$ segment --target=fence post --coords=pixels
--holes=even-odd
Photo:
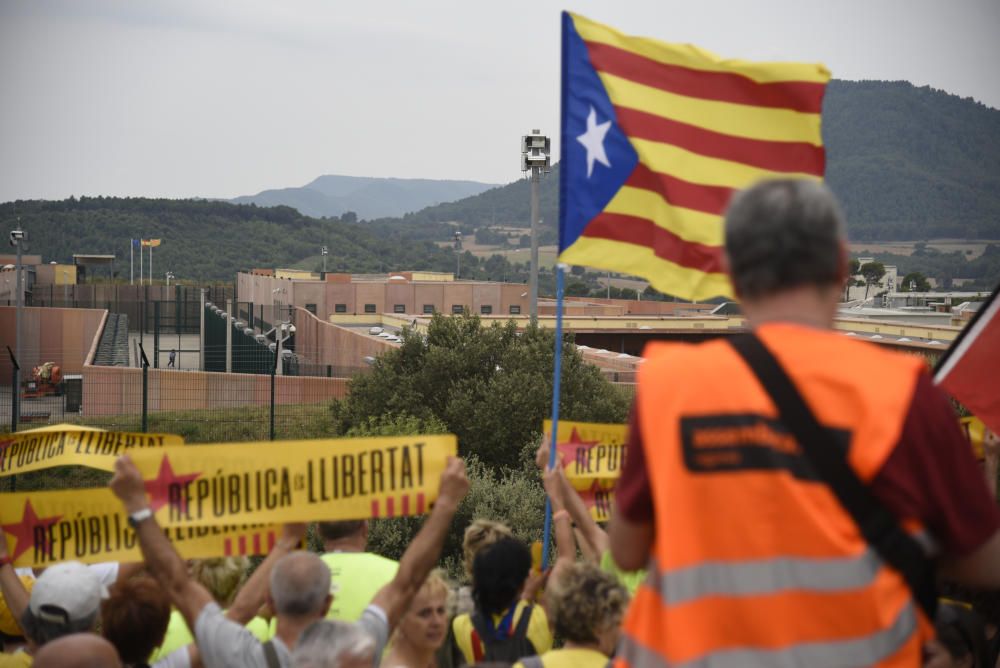
[[[19,364],[14,354],[9,346],[6,347],[11,360],[12,366],[12,384],[11,407],[11,433],[15,433],[18,429],[20,388],[20,369]]]
[[[161,301],[153,301],[154,309],[153,339],[154,345],[154,357],[153,364],[154,368],[159,368],[159,352],[160,354],[159,338],[161,322]]]
[[[141,431],[145,434],[148,430],[148,376],[149,362],[144,351],[141,341],[139,347],[141,357],[142,377],[142,396],[141,400],[142,406]]]
[[[275,441],[275,401],[276,369],[278,361],[278,356],[275,354],[275,362],[272,366],[270,377],[270,440]]]

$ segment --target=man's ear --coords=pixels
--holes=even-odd
[[[334,598],[332,594],[327,594],[322,608],[322,612],[321,617],[326,617],[332,604]]]

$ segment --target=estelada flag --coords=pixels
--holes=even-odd
[[[1000,433],[1000,300],[996,297],[1000,289],[999,285],[948,350],[937,362],[934,377],[935,383],[964,405],[994,432]]]
[[[724,59],[696,47],[628,36],[575,14],[563,13],[560,217],[559,261],[642,276],[661,292],[693,300],[732,295],[731,285],[722,270],[723,214],[732,193],[768,176],[822,178],[826,160],[820,132],[821,107],[830,72],[820,64],[760,63]]]

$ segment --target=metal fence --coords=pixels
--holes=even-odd
[[[282,375],[273,365],[269,373],[215,373],[197,370],[197,361],[175,360],[175,367],[153,369],[142,350],[140,367],[112,366],[86,366],[81,374],[46,388],[30,387],[26,380],[16,393],[11,378],[0,389],[0,424],[14,431],[63,422],[80,423],[106,429],[125,431],[144,431],[181,434],[188,442],[204,442],[288,439],[314,437],[331,431],[331,404],[347,395],[348,379],[322,376]]]

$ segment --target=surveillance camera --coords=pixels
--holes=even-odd
[[[16,230],[12,230],[9,235],[10,244],[13,246],[17,246],[19,242],[27,240],[27,234],[22,230],[18,229]]]

